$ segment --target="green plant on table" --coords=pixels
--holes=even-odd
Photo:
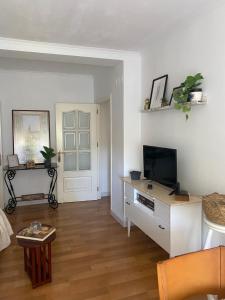
[[[41,150],[40,152],[46,161],[50,161],[51,159],[52,158],[56,156],[55,151],[54,153],[54,149],[51,148],[46,146],[43,146],[44,150],[45,151]]]
[[[197,74],[192,76],[192,75],[187,76],[184,82],[181,83],[180,88],[175,89],[173,92],[173,98],[175,102],[175,108],[179,110],[182,110],[186,115],[186,120],[188,120],[189,116],[188,114],[191,110],[190,91],[191,92],[202,83],[202,81],[204,78],[201,73],[197,73]]]

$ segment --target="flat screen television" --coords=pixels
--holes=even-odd
[[[153,146],[144,145],[143,148],[144,175],[148,180],[152,180],[172,188],[176,186],[177,182],[177,153],[176,149],[165,148]]]

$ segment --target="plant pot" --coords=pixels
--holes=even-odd
[[[132,171],[130,172],[131,180],[140,180],[141,174],[141,172],[139,171]]]
[[[51,166],[51,159],[47,159],[49,160],[45,160],[44,163],[44,164],[46,168],[50,168]]]

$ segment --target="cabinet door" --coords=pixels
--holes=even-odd
[[[170,226],[163,220],[161,218],[155,217],[154,220],[155,223],[154,226],[156,234],[156,236],[155,240],[162,248],[168,252],[170,252]]]
[[[155,207],[154,216],[157,218],[161,219],[163,223],[168,225],[169,227],[170,225],[170,206],[164,203],[157,199],[155,201]]]

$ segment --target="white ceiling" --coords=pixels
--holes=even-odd
[[[145,41],[163,32],[172,28],[185,20],[191,20],[198,11],[198,13],[210,2],[216,2],[212,0],[0,0],[0,36],[14,38],[39,41],[61,43],[107,48],[130,50],[139,50]]]

